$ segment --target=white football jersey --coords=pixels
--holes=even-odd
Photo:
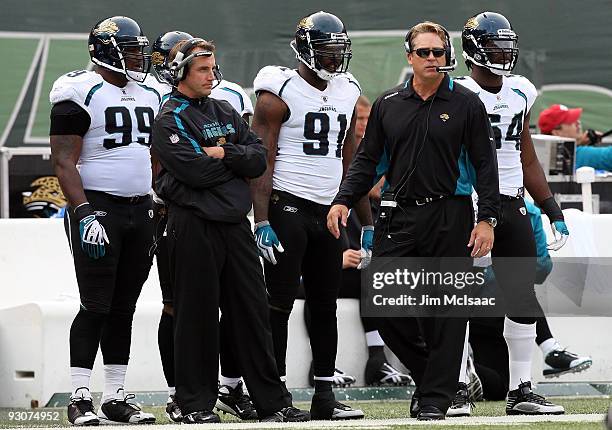
[[[515,196],[524,185],[521,158],[520,138],[523,127],[529,127],[529,124],[524,124],[525,117],[532,107],[537,97],[537,91],[534,85],[525,77],[517,75],[503,76],[502,90],[496,94],[488,92],[482,88],[469,76],[456,79],[456,82],[466,87],[477,94],[485,106],[490,120],[496,142],[500,193],[506,195]]]
[[[97,73],[83,70],[69,73],[56,80],[50,93],[50,102],[54,104],[64,101],[71,101],[77,104],[89,114],[91,121],[89,129],[83,137],[82,151],[77,165],[84,189],[101,191],[118,196],[133,196],[149,194],[151,187],[150,137],[152,124],[157,113],[161,97],[156,90],[146,85],[130,81],[122,89],[107,82]]]
[[[230,103],[235,110],[242,116],[246,114],[253,115],[254,112],[252,103],[250,98],[241,86],[235,83],[223,79],[212,91],[210,97],[219,100],[224,100]]]
[[[320,204],[329,205],[337,193],[342,177],[342,150],[347,130],[350,125],[355,105],[361,91],[358,81],[349,73],[343,74],[329,81],[325,90],[319,91],[300,77],[296,70],[275,66],[267,66],[260,70],[254,81],[254,92],[268,91],[280,97],[289,108],[289,118],[282,124],[278,138],[278,148],[273,175],[273,188],[277,189]]]

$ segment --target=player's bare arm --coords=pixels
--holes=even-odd
[[[52,164],[56,175],[58,179],[63,192],[67,199],[71,207],[75,207],[87,201],[83,189],[81,178],[76,166],[81,153],[83,141],[81,137],[77,135],[50,135],[50,144],[52,156]]]
[[[250,181],[251,192],[253,201],[254,219],[255,223],[268,219],[268,210],[269,200],[272,189],[272,179],[277,150],[280,128],[287,111],[287,106],[278,96],[266,91],[262,91],[258,96],[254,113],[253,122],[251,127],[254,133],[262,139],[263,144],[267,150],[267,168],[263,175]]]
[[[349,128],[346,135],[343,148],[343,179],[345,176],[357,150],[357,143],[355,135],[355,128],[357,115],[356,110],[354,110]],[[370,202],[367,194],[356,203],[354,207],[361,224],[365,226],[373,224]]]
[[[529,130],[528,126],[525,126],[521,133],[521,159],[523,171],[525,188],[537,203],[540,203],[552,196],[545,174],[537,158]],[[525,117],[524,125],[529,124],[530,112]]]

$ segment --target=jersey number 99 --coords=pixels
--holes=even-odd
[[[118,106],[114,107],[108,107],[105,111],[105,131],[110,134],[121,133],[123,137],[119,140],[112,138],[105,138],[102,145],[107,149],[111,149],[128,145],[134,142],[144,145],[150,145],[151,126],[154,119],[154,110],[150,107],[136,107],[134,110],[137,121],[137,129],[139,133],[148,135],[145,137],[140,136],[135,141],[132,136],[133,128],[132,119],[128,108],[124,106]]]

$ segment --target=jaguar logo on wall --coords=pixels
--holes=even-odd
[[[66,205],[67,201],[60,187],[58,179],[54,176],[44,176],[36,179],[30,185],[34,190],[22,192],[23,200],[23,204],[27,211],[34,217],[43,218],[47,218],[57,213],[60,209]]]

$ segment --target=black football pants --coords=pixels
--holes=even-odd
[[[233,343],[233,350],[260,418],[268,416],[291,404],[289,393],[281,382],[275,364],[263,274],[249,222],[246,216],[242,223],[235,224],[207,221],[191,211],[171,204],[167,229],[171,272],[173,277],[175,324],[174,340],[175,350],[175,375],[177,401],[184,414],[203,410],[212,411],[217,398],[217,386],[219,351],[219,307],[227,321]]]
[[[384,319],[384,323],[379,331],[385,343],[411,372],[417,386],[421,406],[434,405],[444,412],[448,409],[456,392],[458,377],[460,370],[467,318],[429,317],[414,317],[400,318],[390,317]],[[391,211],[391,216],[380,218],[376,222],[373,257],[469,257],[471,249],[467,247],[473,224],[472,202],[470,196],[456,196],[432,202],[422,206],[401,205]]]
[[[71,367],[93,368],[98,346],[102,351],[104,363],[127,365],[129,359],[133,316],[142,287],[148,276],[153,259],[149,254],[153,239],[152,204],[150,196],[146,195],[136,199],[120,197],[101,192],[85,190],[85,194],[100,223],[105,229],[110,243],[105,246],[105,256],[95,260],[90,258],[83,250],[80,243],[79,220],[73,218],[73,208],[67,208],[64,223],[73,256],[80,297],[81,307],[71,326],[70,337]]]
[[[154,204],[155,208],[154,224],[155,228],[155,251],[163,304],[173,306],[172,276],[170,272],[167,235],[165,235],[168,217],[166,205]],[[158,339],[163,370],[168,386],[174,387],[174,350],[173,331],[167,330],[163,325],[167,320],[171,323],[174,318],[170,315],[162,315]],[[220,356],[221,374],[226,377],[233,378],[240,378],[242,374],[232,351],[233,340],[227,324],[225,324],[225,319],[222,314],[220,321]]]
[[[286,356],[288,329],[287,322],[298,292],[301,274],[303,278],[305,298],[311,315],[310,340],[313,358],[314,375],[321,377],[332,377],[334,373],[338,335],[337,331],[336,304],[338,293],[342,280],[342,243],[330,234],[326,226],[326,219],[329,207],[284,192],[273,190],[269,208],[269,221],[284,249],[283,253],[274,252],[277,260],[276,266],[264,260],[265,277],[268,294],[276,360],[279,373],[286,376]]]

